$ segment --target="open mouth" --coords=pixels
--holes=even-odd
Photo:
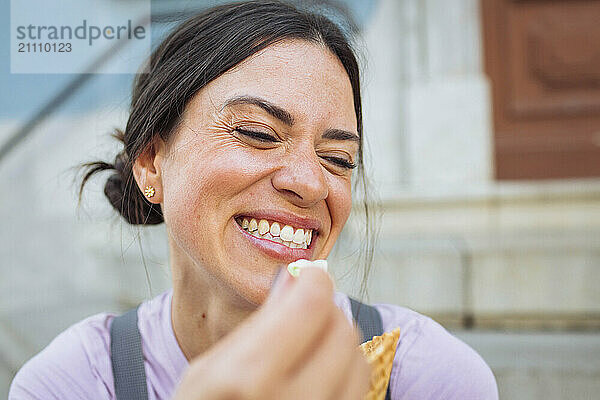
[[[265,239],[273,242],[278,243],[293,249],[309,249],[313,240],[313,235],[317,236],[313,229],[303,228],[299,228],[276,221],[264,219],[259,219],[243,216],[239,216],[234,219],[240,227],[249,234],[258,238]]]

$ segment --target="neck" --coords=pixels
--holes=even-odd
[[[188,361],[202,354],[231,331],[254,311],[255,307],[231,293],[230,289],[226,288],[211,276],[207,274],[203,268],[194,264],[186,256],[184,260],[178,259],[171,254],[173,281],[173,298],[171,308],[172,324],[176,339]]]

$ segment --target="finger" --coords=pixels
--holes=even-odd
[[[346,381],[339,386],[331,399],[350,400],[363,400],[368,392],[370,386],[371,368],[360,350],[357,348],[354,353],[352,363]]]
[[[329,274],[321,269],[314,267],[307,267],[302,269],[300,275],[296,278],[292,277],[286,269],[280,270],[271,292],[262,309],[267,309],[275,305],[280,304],[283,297],[288,297],[292,295],[292,286],[301,291],[305,289],[305,285],[310,287],[316,284],[329,293],[333,294],[334,284]]]
[[[288,288],[287,293],[279,297],[278,303],[271,303],[263,310],[258,311],[261,315],[253,322],[257,322],[253,327],[253,333],[259,336],[258,354],[249,354],[250,357],[259,357],[265,367],[261,369],[265,374],[282,375],[299,363],[307,354],[314,350],[315,343],[323,334],[330,323],[332,314],[339,311],[333,300],[333,284],[326,272],[316,268],[306,268],[294,282]]]
[[[358,333],[339,309],[334,315],[332,324],[328,331],[317,343],[318,347],[302,361],[298,372],[294,374],[290,387],[291,392],[297,394],[297,398],[329,399],[340,385],[347,381],[349,372],[358,344]]]

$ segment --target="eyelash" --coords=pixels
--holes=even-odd
[[[352,169],[356,168],[356,164],[348,161],[341,158],[333,157],[321,157],[324,159],[332,162],[340,166],[348,169]]]
[[[280,141],[271,135],[261,132],[248,130],[244,129],[236,128],[234,130],[241,134],[252,138],[261,142],[278,142]],[[320,158],[322,158],[335,164],[341,167],[348,169],[353,169],[357,167],[357,164],[353,163],[341,158],[325,156]]]
[[[246,130],[246,129],[235,128],[234,131],[236,131],[244,135],[252,138],[259,141],[264,142],[277,142],[280,141],[271,135],[262,132]]]

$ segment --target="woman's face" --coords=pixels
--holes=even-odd
[[[359,144],[352,90],[348,76],[338,58],[322,46],[302,41],[285,41],[268,47],[208,84],[187,104],[182,122],[167,144],[160,168],[163,198],[161,204],[170,241],[173,268],[186,268],[185,274],[209,277],[237,296],[253,304],[260,304],[265,299],[277,267],[298,259],[326,259],[348,218],[351,208],[351,165],[357,162]]]

